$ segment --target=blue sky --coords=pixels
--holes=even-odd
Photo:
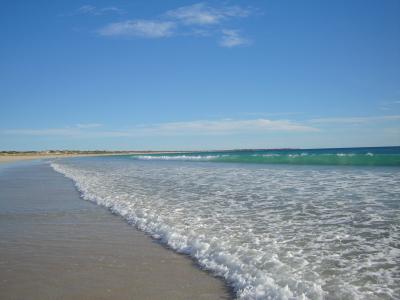
[[[335,1],[154,1],[10,1],[1,2],[0,19],[1,46],[0,51],[0,150],[83,149],[193,149],[373,146],[400,145],[400,1],[339,0]]]

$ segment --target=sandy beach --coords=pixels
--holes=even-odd
[[[41,153],[37,154],[27,154],[5,155],[0,155],[0,163],[6,163],[18,161],[29,160],[37,160],[41,159],[58,158],[79,157],[101,156],[114,155],[126,155],[126,153],[122,154],[113,153],[105,154],[46,154]]]
[[[168,154],[177,153],[182,153],[179,151],[134,151],[130,152],[114,152],[104,153],[82,154],[47,154],[43,153],[29,154],[24,154],[20,153],[16,154],[9,154],[5,155],[0,153],[0,163],[8,163],[17,161],[32,160],[46,159],[53,158],[58,158],[81,157],[103,156],[126,155],[138,155],[142,154],[146,155],[151,153],[152,154],[157,154],[170,153]]]
[[[97,156],[100,154],[92,154],[94,155],[88,154],[81,155],[77,154],[48,154],[34,154],[24,155],[18,154],[20,155],[0,155],[0,163],[6,163],[24,160],[35,160],[39,159],[58,158],[64,158],[82,156]],[[112,155],[114,154],[110,154],[108,155]]]
[[[228,289],[222,281],[197,268],[191,259],[170,251],[107,210],[81,199],[72,182],[61,175],[53,171],[49,165],[39,162],[23,162],[16,164],[1,164],[0,172],[0,299],[230,299],[231,295]],[[33,159],[38,157],[27,157],[23,159]]]

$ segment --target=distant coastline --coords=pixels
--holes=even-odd
[[[78,157],[120,155],[151,155],[164,154],[168,155],[181,154],[214,153],[230,153],[234,152],[238,153],[268,151],[293,151],[336,150],[346,150],[357,149],[361,150],[376,149],[382,149],[399,148],[400,146],[391,146],[371,147],[365,146],[367,147],[350,147],[346,148],[342,147],[332,148],[262,148],[252,149],[248,148],[236,149],[210,150],[117,150],[113,151],[103,150],[57,150],[35,151],[0,151],[0,163],[17,161],[20,160],[28,160],[52,158]]]
[[[53,158],[78,157],[101,156],[115,155],[144,154],[149,154],[172,153],[179,153],[175,151],[105,151],[97,150],[93,151],[69,150],[51,150],[49,151],[0,151],[0,163],[13,162],[13,161],[26,160]]]

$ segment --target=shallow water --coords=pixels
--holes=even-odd
[[[105,206],[119,214],[142,230],[161,240],[175,250],[189,254],[203,267],[226,279],[235,290],[238,298],[249,299],[395,299],[400,297],[400,169],[396,167],[302,166],[205,163],[170,161],[144,161],[123,157],[102,157],[59,160],[52,163],[54,169],[73,179],[84,198]]]

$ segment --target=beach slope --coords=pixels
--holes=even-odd
[[[231,297],[224,283],[195,267],[190,259],[168,250],[106,210],[80,198],[71,181],[53,171],[47,163],[25,162],[10,168],[6,163],[0,169],[0,299],[227,299]]]

